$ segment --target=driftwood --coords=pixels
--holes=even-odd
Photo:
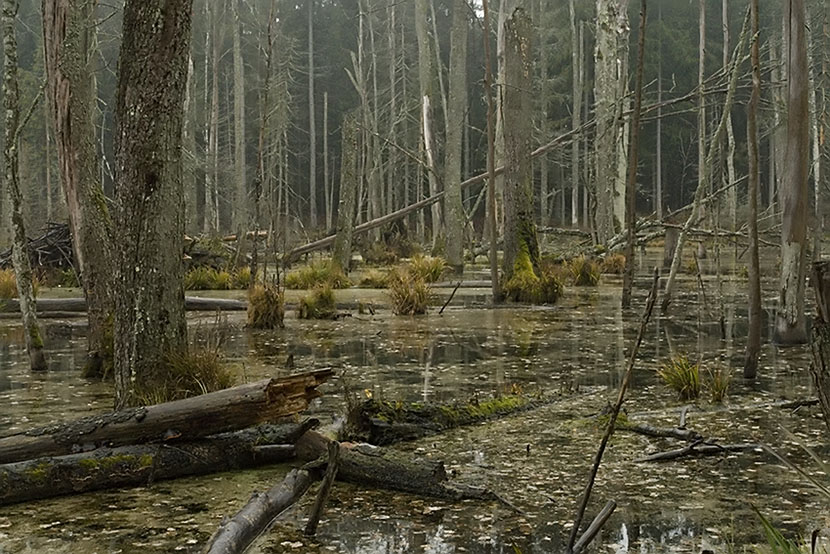
[[[652,462],[673,460],[685,457],[696,456],[708,456],[722,454],[730,452],[740,452],[748,450],[761,449],[762,445],[751,443],[722,445],[707,443],[701,441],[697,441],[682,448],[668,451],[655,453],[635,460],[635,462]]]
[[[349,440],[362,441],[377,445],[386,445],[401,441],[413,439],[437,433],[447,429],[476,423],[516,413],[537,407],[561,398],[559,395],[536,399],[518,395],[508,395],[500,397],[466,403],[442,404],[407,403],[371,400],[363,401],[348,413],[345,435]]]
[[[456,500],[469,499],[497,500],[496,495],[486,489],[457,482],[450,481],[442,463],[414,459],[403,454],[396,454],[366,445],[351,446],[341,443],[338,470],[336,476],[337,480],[365,486],[410,493],[432,497]],[[325,464],[325,454],[331,441],[315,431],[308,431],[295,444],[298,459],[319,464]]]
[[[0,505],[105,489],[146,485],[154,481],[240,469],[281,462],[294,457],[294,441],[316,422],[310,421],[300,424],[265,425],[232,433],[221,434],[195,441],[124,446],[115,448],[100,448],[90,452],[30,460],[0,465]]]
[[[275,518],[301,498],[316,477],[311,471],[304,469],[292,469],[283,481],[263,494],[255,493],[246,505],[234,517],[223,521],[203,551],[208,554],[234,554],[242,552],[262,533]]]
[[[306,536],[314,536],[316,532],[322,512],[331,490],[336,476],[339,464],[340,446],[337,441],[331,441],[328,445],[328,451],[326,473],[317,496],[304,532]]]
[[[700,434],[692,430],[677,428],[659,428],[643,424],[624,423],[618,422],[616,428],[617,430],[630,432],[658,438],[670,438],[687,441],[696,441],[703,438]]]
[[[187,296],[185,300],[185,309],[189,311],[243,311],[247,309],[247,302],[241,300],[203,297]],[[66,314],[71,313],[84,313],[87,309],[86,299],[79,297],[75,298],[37,298],[37,309],[39,314],[54,312]],[[15,298],[0,301],[0,312],[19,312],[19,301]]]
[[[816,294],[817,316],[814,321],[811,332],[811,345],[813,361],[809,368],[815,383],[819,401],[828,430],[830,430],[830,262],[824,261],[813,263],[813,286]]]
[[[152,406],[135,408],[83,418],[0,437],[0,463],[7,463],[49,456],[62,455],[91,450],[101,446],[117,446],[169,440],[171,436],[183,441],[245,428],[264,422],[270,422],[305,410],[309,401],[321,395],[316,389],[334,374],[331,370],[325,369],[281,378],[267,379],[199,396]]]

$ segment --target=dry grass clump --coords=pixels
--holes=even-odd
[[[427,283],[433,283],[438,281],[442,276],[448,267],[445,259],[440,257],[426,256],[420,254],[413,257],[408,265],[413,276],[419,277]]]
[[[18,293],[15,273],[13,269],[2,269],[0,272],[0,299],[9,299],[18,297]],[[36,277],[32,279],[33,293],[36,297],[40,287],[40,282]]]
[[[604,274],[623,274],[625,270],[626,260],[625,255],[618,253],[612,253],[603,258],[601,266],[601,272]]]
[[[332,319],[337,316],[334,292],[331,286],[327,284],[323,284],[314,288],[311,293],[301,298],[298,309],[298,317],[301,319]]]
[[[728,370],[718,366],[714,371],[710,369],[706,371],[707,377],[706,388],[710,395],[711,402],[716,403],[722,403],[727,395],[731,384],[732,378],[731,374]]]
[[[205,266],[200,266],[192,269],[185,274],[183,285],[186,290],[227,290],[232,289],[234,278],[228,271],[223,270],[219,270]]]
[[[242,290],[247,289],[251,286],[253,278],[250,266],[244,266],[238,268],[233,275],[233,288]]]
[[[236,379],[217,349],[196,348],[187,352],[167,354],[164,359],[164,368],[153,379],[138,386],[136,390],[136,397],[140,403],[146,405],[157,404],[213,392],[234,386]]]
[[[319,260],[313,262],[286,275],[285,280],[285,285],[287,289],[302,290],[311,289],[320,285],[327,285],[334,289],[339,289],[351,287],[352,283],[339,267],[333,264],[331,260]]]
[[[414,272],[410,266],[403,266],[395,269],[388,275],[388,293],[392,302],[392,312],[397,315],[418,315],[425,314],[429,304],[430,288],[423,276]]]
[[[658,374],[665,384],[678,393],[681,400],[694,400],[699,397],[701,390],[700,368],[699,364],[693,363],[684,355],[678,355],[670,358],[663,363],[658,371]]]
[[[596,286],[600,279],[601,273],[599,265],[595,260],[589,259],[582,255],[572,259],[568,262],[568,266],[571,276],[572,285],[577,286]]]
[[[389,279],[389,273],[387,272],[376,269],[372,269],[363,274],[358,285],[362,288],[377,289],[382,289],[387,287]]]
[[[268,284],[262,285],[258,284],[249,290],[248,295],[247,320],[247,326],[251,328],[260,329],[275,329],[284,327],[284,295],[275,284]]]

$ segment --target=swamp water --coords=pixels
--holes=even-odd
[[[284,332],[245,331],[243,314],[229,314],[220,326],[227,335],[225,349],[242,378],[249,379],[332,366],[339,377],[321,388],[325,395],[309,411],[327,423],[343,413],[345,393],[409,401],[464,401],[512,390],[562,392],[562,401],[514,416],[395,446],[443,462],[461,478],[491,487],[516,507],[472,501],[453,503],[336,483],[314,540],[301,535],[314,493],[286,513],[250,552],[450,553],[561,552],[602,431],[592,416],[615,399],[649,283],[645,268],[638,279],[633,311],[624,313],[619,309],[619,279],[607,276],[598,288],[568,288],[561,302],[552,308],[485,307],[487,290],[461,289],[445,314],[411,318],[390,315],[382,291],[340,291],[337,299],[373,301],[380,307],[375,316],[357,315],[337,321],[299,321],[289,314]],[[617,501],[618,508],[591,547],[592,552],[753,552],[765,540],[752,504],[790,536],[808,537],[812,530],[830,526],[830,504],[783,464],[761,451],[648,464],[633,461],[648,453],[679,448],[678,442],[619,432],[610,440],[585,519],[589,520],[609,498]],[[725,320],[734,340],[720,341],[714,277],[708,277],[705,308],[694,279],[684,275],[669,318],[652,317],[625,405],[629,421],[663,427],[675,427],[683,404],[655,377],[655,368],[673,352],[704,359],[704,366],[732,368],[735,376],[725,405],[712,404],[703,396],[688,413],[688,427],[722,443],[764,442],[815,474],[817,469],[797,443],[809,446],[824,460],[830,458],[826,431],[816,408],[783,409],[774,405],[783,399],[804,399],[814,396],[808,370],[808,348],[779,349],[765,343],[757,382],[747,384],[740,378],[746,329],[745,280],[724,280]],[[255,491],[263,491],[280,480],[290,467],[274,467],[161,482],[146,487],[96,493],[0,507],[0,552],[198,552],[224,516],[234,514]],[[83,320],[45,321],[50,372],[29,374],[16,321],[0,322],[0,434],[109,409],[112,395],[109,385],[86,381],[79,376],[85,355]],[[191,334],[198,340],[211,332],[211,317],[191,318]],[[771,324],[775,284],[765,281],[766,329]],[[293,353],[294,371],[285,368],[288,355]]]

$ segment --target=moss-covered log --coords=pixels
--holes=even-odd
[[[236,432],[217,435],[195,441],[124,446],[115,448],[100,448],[90,452],[42,458],[0,465],[0,505],[105,489],[145,485],[154,481],[246,468],[284,461],[294,457],[293,443],[315,422],[311,420],[298,424],[265,425]]]
[[[536,398],[519,395],[506,395],[500,397],[466,403],[441,404],[392,402],[388,401],[368,400],[353,408],[349,415],[345,431],[346,437],[350,440],[358,440],[377,445],[386,445],[405,440],[409,440],[437,433],[450,428],[477,423],[493,418],[501,417],[542,405],[559,398],[559,396]]]
[[[48,456],[56,456],[91,450],[101,446],[110,447],[161,441],[189,440],[245,428],[301,412],[307,408],[309,402],[320,395],[316,388],[333,375],[332,370],[319,370],[282,378],[268,379],[186,399],[151,406],[134,408],[83,418],[0,437],[0,463],[8,463]]]
[[[341,443],[336,479],[354,484],[433,497],[457,500],[470,499],[497,500],[496,495],[486,489],[457,482],[450,481],[442,463],[416,459],[408,455],[366,445],[349,446]],[[318,469],[326,464],[325,458],[330,440],[315,431],[307,431],[296,443],[296,453],[298,459],[315,463],[305,466],[313,469]]]

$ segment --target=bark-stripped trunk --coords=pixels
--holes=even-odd
[[[788,57],[789,72],[788,90],[787,145],[786,152],[785,173],[780,192],[783,213],[782,223],[781,275],[779,304],[775,327],[775,341],[784,344],[799,344],[807,341],[804,301],[806,272],[807,223],[809,156],[809,118],[808,95],[809,83],[807,61],[806,34],[806,10],[804,0],[789,0]]]
[[[314,77],[315,66],[314,65],[314,53],[313,14],[314,4],[313,0],[307,0],[308,60],[308,92],[309,128],[309,196],[310,219],[309,222],[312,229],[316,229],[317,225],[317,214],[316,147],[317,142],[316,135]]]
[[[347,114],[343,120],[341,128],[341,168],[338,210],[337,229],[332,258],[334,263],[345,273],[349,270],[351,258],[352,235],[354,224],[356,195],[358,174],[357,169],[357,158],[359,154],[359,142],[356,117],[354,114]]]
[[[531,157],[532,58],[531,40],[532,28],[530,19],[523,8],[516,8],[505,22],[505,88],[503,97],[505,161],[504,182],[504,200],[505,220],[503,272],[507,280],[514,274],[514,266],[528,259],[534,270],[538,269],[539,255],[533,206],[533,179]]]
[[[573,74],[572,85],[572,98],[573,106],[571,116],[571,126],[573,130],[579,129],[581,122],[581,113],[582,87],[579,54],[579,39],[577,31],[574,0],[569,0],[569,7]],[[575,227],[578,223],[579,201],[579,180],[580,162],[579,157],[580,153],[578,137],[574,137],[571,148],[571,225]]]
[[[119,247],[114,335],[116,406],[120,408],[133,403],[136,385],[150,382],[162,370],[165,353],[184,351],[187,347],[183,284],[183,245],[184,221],[181,155],[184,93],[190,42],[192,0],[128,0],[124,8],[123,39],[120,56],[116,106],[117,230]]]
[[[326,232],[330,232],[333,220],[332,213],[332,185],[329,180],[329,164],[328,141],[328,92],[324,90],[323,99],[323,174],[325,213]]]
[[[487,102],[487,143],[488,147],[487,156],[487,204],[486,208],[487,214],[486,218],[490,241],[489,250],[489,261],[491,277],[491,287],[493,302],[497,303],[501,300],[497,256],[496,210],[495,135],[495,103],[492,90],[493,77],[492,70],[492,60],[490,44],[490,25],[489,4],[488,0],[482,0],[483,18],[483,26],[482,33],[485,56],[485,68],[484,91]]]
[[[597,0],[597,18],[595,62],[596,137],[595,142],[596,156],[595,183],[597,240],[601,243],[607,242],[621,225],[621,220],[614,221],[619,214],[619,208],[615,208],[618,180],[621,163],[619,158],[626,155],[621,150],[623,144],[620,140],[623,100],[626,78],[623,68],[627,66],[627,59],[621,60],[620,53],[624,52],[627,58],[627,42],[628,38],[627,0]]]
[[[210,75],[211,79],[210,98],[210,109],[206,127],[206,139],[207,150],[205,158],[206,167],[205,206],[205,233],[219,233],[219,195],[218,191],[219,169],[218,141],[219,123],[219,69],[220,41],[218,36],[218,6],[214,5],[206,8],[209,12],[208,24],[209,32],[206,38],[206,56],[210,50]],[[209,71],[206,63],[205,71]],[[206,86],[208,77],[206,73]],[[211,5],[207,1],[206,6]]]
[[[421,106],[431,106],[433,93],[432,78],[433,80],[432,56],[427,26],[428,0],[415,0],[415,23],[418,46],[418,69]],[[434,246],[441,235],[441,213],[439,204],[433,204],[431,211],[432,242]],[[429,151],[426,142],[427,138],[422,132],[429,127],[428,122],[430,111],[421,109],[421,142],[424,152]],[[438,192],[438,185],[436,177],[433,171],[427,171],[429,186],[429,195],[432,196]]]
[[[459,274],[463,271],[463,248],[464,212],[460,184],[462,176],[462,148],[464,117],[467,104],[466,72],[468,16],[468,8],[464,2],[455,2],[453,6],[450,55],[448,115],[446,125],[444,178],[445,194],[444,198],[446,225],[446,249],[448,263],[455,272]]]
[[[642,102],[643,74],[647,9],[646,0],[641,0],[641,8],[638,47],[638,53],[635,89],[635,100],[631,131],[630,150],[628,166],[628,175],[626,187],[626,220],[627,240],[625,252],[625,270],[621,304],[622,308],[630,308],[634,274],[634,256],[636,233],[636,190],[640,125]]]
[[[758,199],[760,192],[759,140],[757,122],[758,108],[760,103],[761,89],[760,51],[758,0],[751,0],[752,40],[750,53],[752,70],[752,89],[747,111],[747,137],[749,170],[748,179],[748,203],[749,207],[748,222],[749,249],[748,278],[749,297],[748,308],[748,335],[743,375],[747,378],[755,378],[761,346],[761,302],[758,233]]]
[[[727,203],[731,227],[732,232],[737,230],[737,194],[736,181],[737,177],[735,165],[735,151],[736,147],[731,115],[731,113],[727,122],[726,163],[726,183],[723,184],[730,186],[726,191]],[[723,0],[722,5],[723,49],[723,58],[722,63],[724,72],[728,70],[729,62],[729,58],[728,54],[730,41],[728,13],[728,0]]]
[[[188,71],[184,109],[185,115],[185,120],[183,132],[183,162],[185,197],[185,229],[187,233],[197,234],[200,230],[197,211],[198,196],[196,174],[197,167],[196,142],[196,131],[197,113],[195,97],[195,68],[193,59],[191,54],[188,61]]]
[[[234,219],[234,228],[244,227],[248,222],[248,200],[246,171],[245,124],[245,76],[241,42],[242,24],[239,11],[239,7],[242,0],[231,0],[233,33],[233,98],[234,120],[234,162],[235,184],[235,203],[233,207]]]
[[[76,262],[88,309],[88,357],[86,373],[97,375],[104,369],[105,353],[111,351],[111,345],[106,343],[114,302],[112,295],[113,245],[111,240],[112,226],[101,185],[98,181],[98,164],[96,156],[94,114],[96,96],[93,75],[93,54],[89,49],[89,31],[94,25],[94,2],[90,0],[44,0],[43,5],[43,21],[48,102],[52,110],[50,124],[54,124],[62,187],[68,210]]]
[[[18,60],[15,21],[18,12],[19,4],[17,0],[2,0],[2,19],[4,62],[4,75],[3,88],[5,115],[4,173],[6,186],[11,204],[12,238],[12,258],[23,324],[26,349],[30,359],[31,370],[42,370],[47,369],[41,334],[37,319],[31,267],[27,249],[27,240],[22,212],[23,198],[20,189],[18,150],[21,126],[18,79]]]

